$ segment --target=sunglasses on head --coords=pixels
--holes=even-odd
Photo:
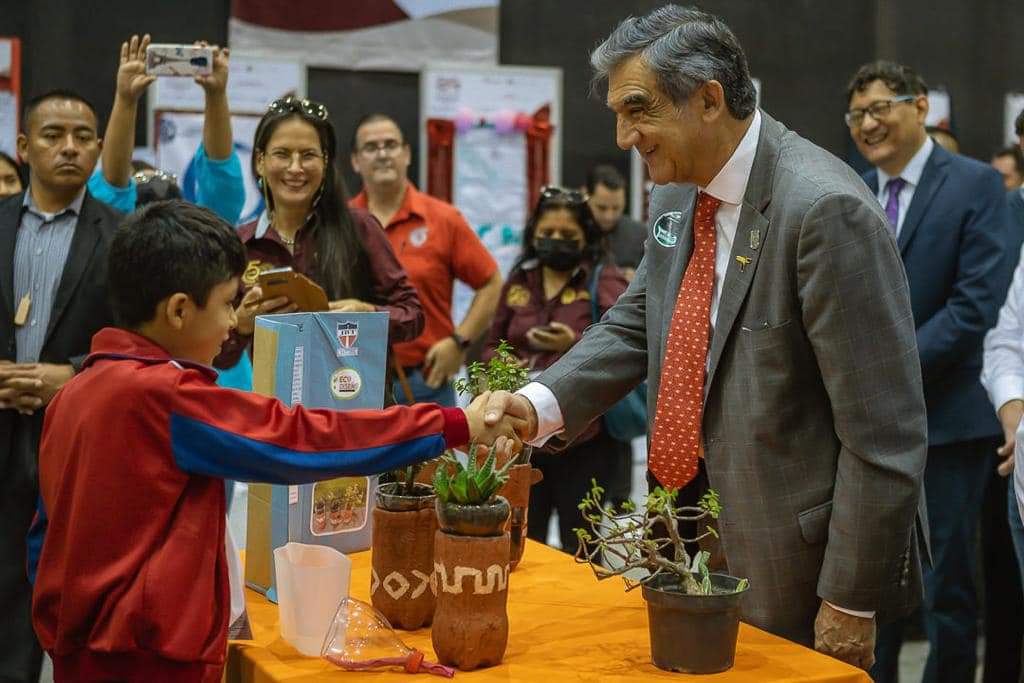
[[[562,188],[555,186],[545,186],[541,189],[540,198],[541,203],[552,200],[558,200],[571,205],[577,205],[585,203],[588,198],[586,194],[578,190]]]
[[[268,112],[276,114],[289,113],[301,113],[314,118],[322,120],[326,120],[328,116],[327,108],[322,104],[305,98],[301,99],[289,95],[283,98],[276,100],[269,105]]]

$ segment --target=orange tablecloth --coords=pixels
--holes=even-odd
[[[726,673],[697,677],[664,672],[650,664],[646,608],[639,590],[626,594],[619,578],[598,582],[588,567],[575,564],[570,556],[530,541],[522,563],[510,577],[508,609],[511,630],[503,665],[471,672],[457,672],[455,680],[476,680],[557,683],[563,680],[614,682],[653,679],[714,683],[744,681],[748,682],[871,683],[863,671],[745,624],[741,625],[735,667]],[[277,606],[247,588],[247,603],[255,640],[232,642],[229,646],[226,682],[398,680],[426,683],[445,679],[425,674],[343,672],[322,660],[304,657],[279,637]],[[354,553],[351,595],[369,602],[370,553]],[[433,656],[429,628],[413,632],[398,632],[407,644]]]

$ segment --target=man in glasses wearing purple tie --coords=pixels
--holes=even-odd
[[[874,62],[861,67],[849,82],[846,122],[858,150],[875,167],[863,177],[888,216],[888,225],[902,258],[908,278],[928,415],[928,452],[924,485],[929,519],[932,562],[924,570],[925,603],[923,609],[931,647],[923,681],[973,681],[976,664],[977,610],[974,576],[976,529],[986,487],[1003,432],[979,379],[984,335],[995,323],[1000,305],[1005,297],[1012,265],[1006,255],[1007,219],[1005,194],[1000,175],[986,164],[946,151],[928,136],[925,126],[928,104],[926,82],[910,68],[890,62]],[[874,681],[896,681],[903,623],[879,624]]]

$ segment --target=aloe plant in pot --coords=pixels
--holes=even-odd
[[[542,472],[529,464],[533,449],[525,444],[520,454],[512,459],[512,466],[508,473],[508,480],[499,492],[508,502],[511,509],[506,528],[510,535],[510,566],[513,571],[521,561],[524,553],[527,536],[530,487],[542,480]],[[474,397],[485,391],[505,390],[513,393],[528,382],[528,374],[515,355],[513,347],[506,340],[501,340],[493,356],[486,363],[477,361],[467,367],[468,378],[454,381],[454,386],[459,393]]]
[[[512,460],[499,467],[496,463],[496,450],[492,447],[481,465],[471,456],[465,466],[452,455],[446,455],[434,478],[437,516],[440,527],[436,534],[434,568],[438,595],[432,630],[432,641],[435,652],[442,663],[467,670],[500,664],[507,644],[508,622],[506,609],[509,568],[509,534],[503,529],[510,512],[508,502],[497,493],[507,479]],[[471,445],[470,454],[477,450]]]
[[[628,591],[641,587],[648,609],[652,662],[661,669],[698,674],[725,671],[733,666],[739,623],[739,600],[748,587],[748,580],[710,572],[708,567],[709,553],[700,549],[691,556],[685,547],[717,534],[709,522],[718,518],[721,509],[717,493],[709,490],[695,506],[677,506],[677,492],[656,488],[649,493],[643,510],[629,501],[618,510],[602,503],[603,489],[595,482],[579,506],[589,529],[575,529],[580,542],[576,556],[577,562],[589,564],[599,580],[622,575]],[[705,530],[692,537],[683,537],[679,523],[705,524]],[[634,579],[627,574],[642,574]]]
[[[390,473],[388,481],[377,488],[372,541],[371,603],[383,613],[394,627],[409,630],[417,629],[430,624],[435,610],[436,597],[434,584],[431,580],[434,569],[434,544],[437,522],[434,508],[435,498],[432,486],[416,483],[416,477],[421,465],[417,464]]]

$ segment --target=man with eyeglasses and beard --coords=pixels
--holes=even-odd
[[[922,78],[909,67],[885,61],[863,65],[849,82],[846,121],[859,152],[875,167],[863,177],[888,217],[887,226],[901,255],[907,273],[928,417],[928,452],[924,475],[924,488],[930,528],[931,563],[924,562],[924,616],[931,646],[923,681],[974,681],[976,660],[977,612],[974,581],[976,529],[985,489],[1003,433],[980,382],[983,336],[995,323],[1009,283],[1010,267],[1006,254],[1007,221],[1006,202],[1001,176],[988,165],[947,151],[929,137],[924,126],[928,111],[927,88]],[[876,681],[896,681],[903,623],[880,624],[873,675]]]
[[[354,128],[351,157],[352,168],[363,179],[363,189],[351,202],[352,207],[369,210],[383,226],[394,251],[417,291],[426,315],[425,331],[413,341],[393,345],[396,363],[407,379],[407,387],[414,402],[432,402],[451,407],[456,403],[451,380],[463,364],[468,346],[488,329],[497,307],[502,281],[496,262],[458,210],[453,206],[419,191],[407,177],[412,152],[396,122],[389,116],[377,113],[363,117]],[[454,280],[463,281],[477,292],[464,318],[456,327],[450,313]],[[405,387],[395,385],[394,393],[397,400],[410,403]]]

